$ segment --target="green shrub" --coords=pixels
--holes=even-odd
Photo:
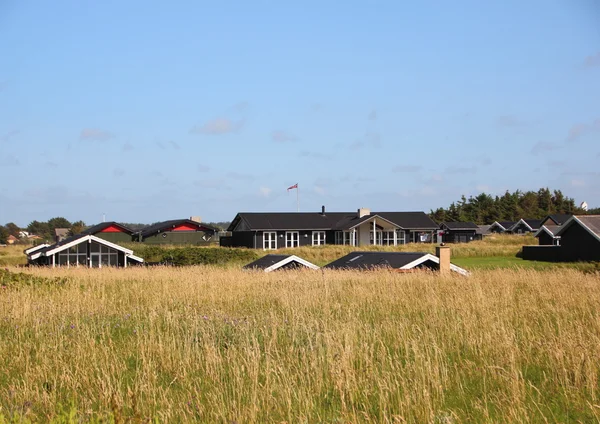
[[[212,248],[199,248],[188,247],[184,248],[178,248],[163,250],[161,261],[167,263],[179,266],[188,265],[222,265],[234,262],[249,262],[258,258],[258,254],[254,250],[246,249]]]
[[[40,277],[24,273],[17,273],[11,272],[7,269],[0,269],[0,288],[4,289],[25,287],[30,286],[62,286],[67,283],[68,279],[66,278],[58,278]]]

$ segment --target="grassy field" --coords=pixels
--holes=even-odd
[[[477,422],[597,422],[600,418],[598,383],[600,375],[600,274],[562,268],[549,270],[513,269],[475,270],[469,278],[431,273],[300,271],[266,274],[199,266],[179,268],[81,269],[31,269],[21,276],[4,272],[0,298],[0,413],[4,420],[83,422],[93,421],[228,422],[413,422],[448,423]]]

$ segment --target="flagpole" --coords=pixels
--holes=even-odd
[[[296,191],[297,189],[297,212],[299,212],[299,186],[300,185],[296,184],[297,186]]]

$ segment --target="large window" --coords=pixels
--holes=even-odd
[[[73,246],[58,253],[57,263],[61,266],[87,266],[87,248],[86,243],[80,243],[79,245]]]
[[[375,242],[374,244],[373,231],[370,231],[370,244],[373,245],[381,245],[382,243],[382,231],[378,230],[375,232],[376,238]]]
[[[323,231],[313,231],[312,234],[312,245],[315,246],[325,245],[326,243],[326,233]]]
[[[263,235],[263,248],[264,250],[268,250],[277,249],[277,233],[275,232],[264,232]]]
[[[285,236],[286,238],[286,246],[287,248],[291,248],[298,247],[299,245],[299,232],[293,231],[288,231]]]
[[[397,243],[398,245],[407,243],[406,242],[405,235],[405,231],[403,230],[397,230]]]
[[[394,245],[394,233],[396,233],[392,230],[393,231],[383,231],[383,245],[392,246]]]

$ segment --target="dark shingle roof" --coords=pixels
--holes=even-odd
[[[546,217],[542,222],[545,222],[549,220],[553,221],[556,225],[561,225],[565,223],[572,215],[573,214],[551,214]],[[553,225],[555,224],[550,224]]]
[[[69,237],[64,239],[59,242],[44,248],[44,249],[38,250],[34,253],[44,253],[48,251],[53,250],[64,245],[72,242],[79,239],[87,236],[88,235],[87,234],[82,234],[84,233]]]
[[[357,251],[349,254],[337,260],[330,263],[323,267],[327,269],[369,269],[381,267],[392,268],[398,269],[426,255],[426,253],[418,252],[385,252],[369,251],[365,252]]]
[[[239,224],[249,231],[262,230],[320,230],[345,229],[350,228],[363,221],[377,215],[391,222],[404,229],[427,229],[434,230],[439,227],[423,212],[373,212],[367,217],[358,218],[356,212],[328,212],[324,214],[318,213],[252,213],[242,212],[237,215],[226,231],[235,231]]]
[[[497,221],[498,224],[502,226],[505,230],[508,230],[516,224],[516,222],[514,221]]]
[[[291,269],[307,267],[306,268],[318,269],[317,266],[301,258],[294,255],[269,254],[243,267],[243,269],[251,269],[269,271],[277,269]]]
[[[593,233],[598,237],[600,237],[600,215],[578,215],[577,218],[580,221]]]
[[[532,229],[537,231],[541,226],[541,224],[542,220],[534,219],[523,219],[523,221],[529,225]]]
[[[151,225],[146,227],[139,231],[143,237],[147,237],[151,235],[171,229],[180,225],[189,224],[197,227],[199,231],[203,231],[218,232],[219,230],[211,226],[201,223],[187,219],[178,219],[174,220],[170,220],[157,223]]]
[[[117,223],[118,222],[111,221],[109,222],[104,222],[93,226],[88,228],[83,231],[82,230],[82,234],[91,234],[93,235],[100,232],[105,229],[109,227],[114,226],[118,227],[124,231],[122,232],[124,232],[131,235],[134,231],[127,227]]]
[[[478,230],[479,226],[472,222],[443,222],[440,226],[445,225],[448,229],[453,230]]]

